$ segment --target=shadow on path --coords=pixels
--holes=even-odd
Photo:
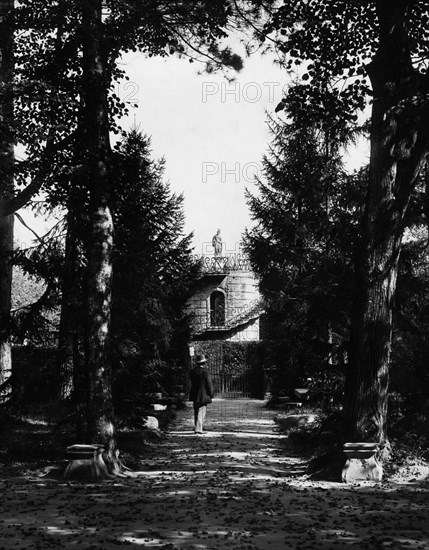
[[[163,451],[162,469],[170,471],[191,471],[196,475],[205,475],[208,471],[227,470],[229,475],[239,475],[242,471],[249,475],[264,475],[272,478],[304,474],[305,464],[291,450],[286,455],[284,449],[285,437],[277,433],[273,419],[273,413],[264,407],[264,402],[255,400],[215,400],[208,408],[204,435],[195,435],[193,431],[192,405],[188,403],[188,410],[180,412],[169,432],[169,436],[162,445]],[[158,456],[150,463],[150,467],[159,470],[160,465]],[[282,440],[283,446],[279,445]]]
[[[299,550],[370,549],[429,549],[428,485],[403,486],[397,485],[349,486],[338,483],[313,482],[300,475],[304,466],[276,430],[269,411],[263,409],[261,402],[229,402],[215,401],[208,411],[206,436],[195,436],[192,430],[192,408],[180,412],[168,435],[141,464],[141,475],[136,478],[118,478],[98,483],[60,482],[37,477],[17,478],[0,478],[0,549],[73,549],[109,550],[124,546],[135,548],[161,548],[167,550],[295,549]]]

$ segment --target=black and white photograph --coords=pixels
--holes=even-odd
[[[425,0],[0,0],[0,550],[114,550],[121,547],[167,550],[424,550],[429,548],[429,3]]]

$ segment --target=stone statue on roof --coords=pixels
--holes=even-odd
[[[220,229],[218,229],[216,234],[213,236],[212,241],[212,245],[214,249],[214,253],[215,257],[220,257],[222,254],[222,240],[220,236]]]

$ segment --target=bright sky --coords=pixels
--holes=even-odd
[[[244,194],[246,189],[255,190],[254,176],[261,173],[261,161],[270,139],[266,121],[268,111],[271,115],[282,97],[282,90],[288,81],[285,71],[274,65],[272,57],[257,54],[245,60],[245,67],[231,84],[221,75],[197,75],[199,68],[185,59],[169,58],[162,60],[154,58],[147,59],[140,55],[131,56],[124,65],[131,80],[119,88],[120,97],[137,105],[130,108],[130,115],[124,125],[132,125],[134,121],[141,131],[152,136],[152,144],[155,157],[166,156],[166,176],[175,192],[185,194],[186,232],[194,231],[195,252],[202,251],[219,227],[227,250],[233,251],[240,240],[245,227],[252,225]],[[347,156],[346,160],[349,168],[356,168],[362,163],[362,149],[355,157]]]
[[[169,58],[165,60],[149,59],[135,54],[125,66],[131,81],[120,88],[120,95],[127,100],[135,99],[137,107],[131,107],[128,124],[135,122],[141,131],[151,135],[154,157],[166,157],[166,176],[174,192],[185,194],[186,232],[194,231],[195,252],[200,252],[202,243],[209,242],[219,227],[227,250],[233,250],[241,238],[244,227],[251,224],[244,197],[245,189],[254,190],[254,175],[261,171],[261,160],[269,140],[265,111],[272,112],[280,100],[285,79],[284,72],[273,65],[271,58],[256,56],[246,60],[244,70],[236,75],[236,82],[229,82],[221,75],[198,75],[199,65],[190,63],[185,59]]]
[[[255,191],[254,174],[261,174],[261,159],[267,148],[270,138],[266,122],[266,112],[273,114],[282,96],[282,89],[287,83],[287,73],[273,64],[273,58],[257,54],[245,60],[245,67],[236,77],[235,82],[229,82],[221,75],[198,75],[199,66],[184,59],[170,58],[147,58],[139,54],[126,56],[123,65],[130,79],[120,85],[118,91],[121,98],[130,103],[130,115],[121,122],[126,129],[136,125],[142,132],[152,137],[153,158],[166,157],[166,177],[175,193],[185,193],[186,232],[194,232],[195,253],[207,251],[205,243],[211,243],[212,237],[220,227],[225,252],[234,251],[240,240],[245,227],[252,225],[244,196],[245,190]],[[357,168],[362,162],[362,148],[353,157],[346,158],[349,168]],[[17,237],[28,242],[32,237],[17,224]],[[41,233],[50,223],[38,221],[35,226]],[[25,214],[26,219],[31,220],[30,214]]]

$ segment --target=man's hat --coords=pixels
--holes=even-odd
[[[195,360],[196,364],[202,364],[207,362],[207,360],[206,356],[201,354],[197,354]]]

